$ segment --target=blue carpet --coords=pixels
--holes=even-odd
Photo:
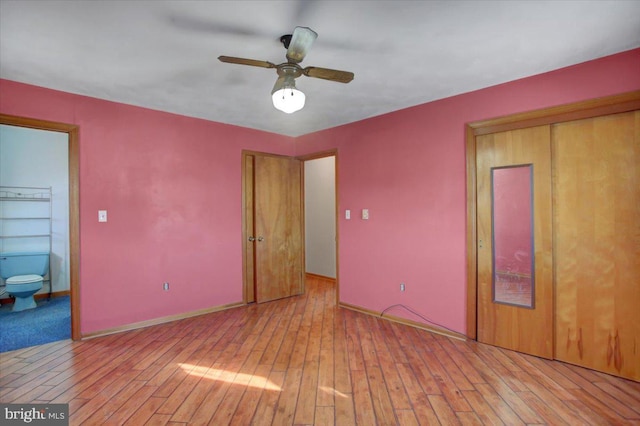
[[[12,305],[4,305],[0,310],[0,353],[70,338],[71,334],[70,313],[70,300],[68,296],[53,298],[49,301],[44,299],[37,302],[37,308],[16,312],[11,311]]]

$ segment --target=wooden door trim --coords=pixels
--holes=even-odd
[[[295,157],[302,161],[306,161],[335,156],[337,157],[337,149],[333,149],[329,150],[313,153]]]
[[[475,136],[482,135],[524,128],[570,121],[636,110],[640,108],[640,90],[631,92],[583,101],[500,117],[470,123],[466,125],[472,128]]]
[[[303,162],[303,172],[302,176],[303,180],[303,191],[302,195],[303,207],[303,219],[304,217],[304,202],[305,198],[304,191],[304,165],[306,161],[334,156],[334,161],[335,175],[334,179],[335,215],[335,227],[336,233],[335,242],[336,260],[335,258],[336,270],[336,274],[335,283],[336,287],[335,296],[336,307],[340,302],[339,271],[339,220],[338,185],[339,178],[338,167],[338,149],[333,149],[296,157]],[[303,226],[303,236],[304,234],[304,228]]]
[[[542,125],[552,124],[619,113],[640,109],[640,90],[626,93],[599,98],[547,108],[479,121],[467,123],[465,131],[466,142],[467,206],[467,233],[466,237],[467,249],[466,255],[467,263],[467,296],[466,300],[467,306],[466,336],[472,339],[477,339],[477,216],[476,205],[477,201],[476,186],[476,136]]]
[[[78,340],[82,338],[80,326],[80,291],[79,270],[80,250],[79,227],[79,127],[76,125],[30,118],[0,114],[0,124],[59,132],[68,134],[68,167],[69,189],[69,257],[70,265],[69,269],[70,287],[71,322],[71,340]]]
[[[242,257],[242,291],[243,303],[246,304],[255,301],[255,290],[248,287],[253,285],[253,278],[250,283],[247,273],[247,266],[249,261],[247,258],[247,242],[248,237],[246,229],[248,219],[247,214],[247,181],[249,178],[253,179],[253,172],[251,173],[251,177],[247,176],[247,170],[246,166],[248,158],[254,156],[254,153],[247,151],[242,151],[241,160],[241,213]],[[253,265],[256,259],[252,259]],[[249,297],[251,293],[254,297]]]

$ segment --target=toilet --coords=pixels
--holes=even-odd
[[[43,288],[43,277],[48,273],[49,267],[49,252],[16,252],[12,253],[0,253],[0,277],[5,281],[5,291],[15,298],[15,300],[12,311],[21,311],[34,308],[37,306],[33,295]]]

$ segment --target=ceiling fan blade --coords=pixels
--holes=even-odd
[[[308,51],[315,40],[318,36],[316,32],[306,27],[295,27],[286,55],[288,61],[296,63],[302,62]]]
[[[309,77],[319,78],[332,81],[344,83],[348,83],[353,80],[355,74],[351,72],[315,67],[307,67],[303,69],[303,74]]]
[[[236,57],[223,56],[219,56],[218,59],[222,62],[236,64],[253,66],[267,68],[276,68],[276,65],[270,62],[251,59],[240,58]]]

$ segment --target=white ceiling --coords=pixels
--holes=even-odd
[[[0,0],[0,77],[59,90],[287,135],[296,136],[601,57],[640,46],[640,1],[328,1],[135,1],[26,1]],[[301,76],[297,81],[298,88],[307,94],[307,104],[302,111],[289,115],[273,109],[270,93],[276,78],[276,70],[220,63],[219,54],[285,63],[285,49],[278,40],[281,35],[291,33],[295,26],[308,26],[320,34],[302,64],[355,72],[355,78],[349,85]]]

